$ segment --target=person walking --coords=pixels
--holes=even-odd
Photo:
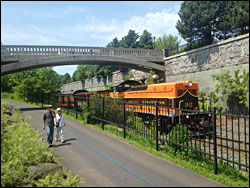
[[[56,116],[54,120],[55,125],[56,125],[55,129],[56,135],[55,137],[55,141],[60,141],[60,139],[63,144],[64,142],[64,137],[63,132],[64,130],[64,126],[66,126],[64,119],[64,115],[62,113],[60,108],[57,108],[57,112]]]
[[[47,128],[46,129],[47,137],[47,141],[49,145],[49,147],[52,147],[53,140],[54,128],[54,118],[56,117],[55,113],[52,108],[52,105],[47,105],[47,109],[48,111],[44,114],[43,119],[44,123],[43,124],[43,129]]]

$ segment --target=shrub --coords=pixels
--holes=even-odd
[[[223,102],[226,97],[227,97],[227,103],[231,111],[238,111],[245,107],[246,105],[249,109],[249,97],[246,96],[249,92],[249,72],[244,71],[242,75],[239,75],[239,69],[234,71],[234,77],[232,77],[229,73],[229,71],[226,71],[221,74],[214,74],[212,75],[213,79],[217,80],[219,82],[216,84],[216,88],[215,91],[217,94],[222,93],[220,98]]]

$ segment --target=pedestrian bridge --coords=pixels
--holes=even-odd
[[[19,45],[1,45],[1,76],[6,75],[12,73],[23,71],[36,68],[40,68],[44,67],[66,65],[77,65],[81,64],[90,65],[110,65],[114,66],[131,68],[143,71],[148,72],[152,70],[158,73],[164,73],[165,71],[163,56],[162,50],[124,48],[87,47],[83,47],[63,46],[41,46]]]

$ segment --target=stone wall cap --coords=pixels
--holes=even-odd
[[[164,58],[164,61],[168,60],[181,56],[193,53],[199,51],[203,50],[217,46],[232,42],[233,41],[235,41],[246,38],[249,38],[249,33],[245,34],[244,34],[236,37],[230,38],[226,40],[216,43],[205,46],[195,49],[185,52],[171,56]]]

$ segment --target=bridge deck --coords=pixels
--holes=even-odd
[[[114,48],[92,47],[52,46],[40,46],[18,45],[2,45],[1,48],[1,76],[13,73],[31,69],[36,68],[40,68],[49,66],[72,65],[79,64],[108,65],[124,67],[127,67],[147,72],[154,70],[164,72],[165,70],[162,50],[143,49],[121,48]]]

